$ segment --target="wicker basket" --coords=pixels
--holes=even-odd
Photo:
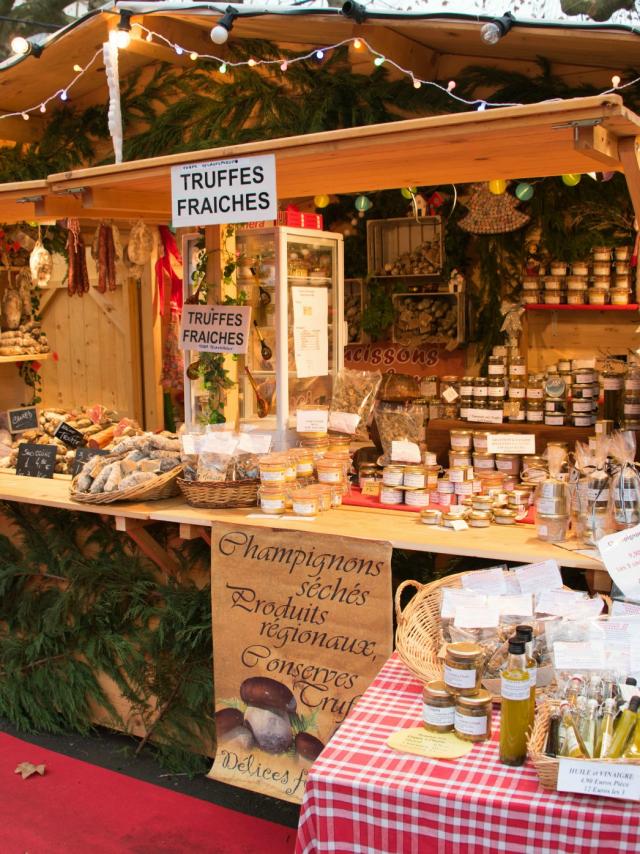
[[[187,502],[192,506],[211,509],[250,507],[257,505],[259,481],[255,480],[215,482],[203,481],[188,481],[179,477],[177,483]]]
[[[179,465],[168,471],[129,489],[106,493],[92,493],[80,492],[76,490],[77,476],[72,480],[70,495],[71,499],[79,503],[98,504],[106,504],[121,501],[143,501],[157,500],[172,497],[179,494],[177,479],[183,469],[183,465]],[[112,462],[123,458],[127,454],[114,455]]]
[[[559,769],[559,759],[547,756],[544,752],[547,740],[551,714],[556,704],[549,700],[537,708],[533,729],[528,742],[528,755],[537,772],[541,786],[547,789],[557,790],[557,784]],[[627,764],[640,765],[640,759],[583,759],[584,763],[597,762],[604,762],[614,765]]]
[[[399,585],[395,597],[395,609],[397,622],[396,639],[396,648],[399,656],[408,669],[422,682],[443,678],[443,667],[438,655],[441,644],[441,623],[440,619],[441,597],[441,589],[447,587],[460,588],[463,573],[457,573],[424,585],[412,580],[406,581]],[[418,591],[403,611],[400,604],[402,592],[412,585]]]

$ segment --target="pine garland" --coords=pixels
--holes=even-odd
[[[104,709],[112,726],[122,728],[124,724],[97,679],[100,673],[110,677],[141,718],[169,767],[183,769],[191,751],[200,753],[202,743],[213,743],[213,711],[210,587],[197,588],[186,574],[194,565],[208,571],[209,549],[199,541],[184,544],[173,552],[181,567],[180,578],[163,580],[145,558],[108,524],[92,515],[3,502],[0,509],[20,533],[14,542],[0,535],[0,714],[24,732],[87,732],[91,730],[92,705]],[[190,758],[186,769],[201,770],[207,762],[197,755]],[[159,526],[155,536],[167,535],[170,526]]]

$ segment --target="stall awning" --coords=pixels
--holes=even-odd
[[[354,193],[416,185],[454,184],[503,178],[529,178],[597,171],[625,171],[636,212],[640,211],[640,174],[636,153],[636,137],[640,132],[640,117],[625,108],[619,95],[609,95],[451,115],[442,115],[190,152],[51,175],[46,181],[40,210],[56,211],[57,216],[69,215],[92,218],[170,217],[170,169],[174,165],[273,152],[276,156],[278,195],[283,199],[325,193]],[[0,186],[0,220],[6,221],[14,215],[20,188],[26,188],[22,198],[28,197],[34,182]]]

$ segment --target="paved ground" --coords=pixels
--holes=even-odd
[[[292,827],[297,827],[299,806],[210,780],[202,776],[191,779],[187,775],[168,774],[159,764],[154,757],[152,748],[146,748],[137,758],[133,754],[138,741],[104,729],[97,729],[92,736],[70,735],[25,735],[0,718],[0,730],[29,742],[108,769],[241,812]]]

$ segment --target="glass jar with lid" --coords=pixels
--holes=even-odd
[[[473,695],[457,695],[454,721],[454,731],[459,738],[473,742],[480,742],[490,739],[491,735],[492,715],[492,696],[486,689],[481,689]]]
[[[488,364],[488,372],[489,376],[506,376],[506,371],[505,360],[503,357],[493,356],[493,355],[489,357]]]
[[[526,396],[527,400],[542,400],[544,396],[544,383],[543,378],[537,375],[529,375],[526,388]]]
[[[440,397],[444,404],[451,405],[460,399],[460,388],[459,377],[452,375],[446,375],[441,378],[440,385]]]
[[[625,391],[640,391],[640,365],[628,365],[627,371],[624,382],[624,387]]]
[[[448,691],[444,681],[434,680],[424,685],[423,696],[423,727],[429,731],[438,732],[449,732],[454,730],[455,704],[455,697]]]
[[[488,379],[487,387],[489,399],[498,398],[502,401],[505,396],[505,382],[504,377],[493,376]]]
[[[526,396],[526,377],[516,376],[518,377],[512,377],[509,381],[508,396],[510,400],[524,400]]]
[[[526,374],[526,361],[524,357],[520,355],[511,358],[509,366],[509,377],[524,377]]]
[[[460,399],[459,412],[460,418],[463,420],[468,420],[470,417],[470,412],[474,407],[474,402],[473,397],[463,397]]]
[[[473,392],[474,399],[486,399],[488,396],[488,379],[485,377],[478,377],[474,379]]]
[[[510,409],[508,415],[508,419],[510,423],[518,423],[526,421],[526,412],[524,406],[524,401],[522,405],[517,401],[515,401],[513,406]]]
[[[460,395],[463,397],[472,397],[473,395],[474,377],[470,376],[464,376],[460,382]]]
[[[447,690],[454,694],[468,695],[476,693],[480,688],[484,654],[482,647],[477,644],[466,642],[459,642],[447,644],[444,671],[444,680]]]

